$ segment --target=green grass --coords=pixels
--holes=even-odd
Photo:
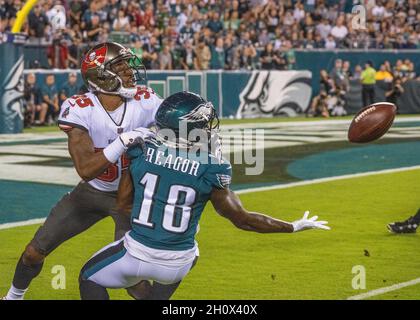
[[[404,172],[341,180],[286,189],[282,189],[241,195],[242,202],[250,210],[263,212],[285,220],[298,219],[307,209],[330,222],[331,231],[312,230],[294,234],[259,234],[237,230],[226,220],[218,216],[209,204],[200,223],[201,229],[198,238],[201,256],[197,265],[185,279],[175,294],[173,299],[342,299],[371,290],[414,279],[420,277],[419,235],[394,236],[388,233],[385,227],[387,223],[405,218],[416,211],[419,205],[420,183],[420,169]],[[84,233],[72,239],[57,249],[46,261],[43,272],[33,283],[26,297],[30,299],[78,299],[77,279],[80,268],[95,251],[112,241],[113,224],[111,219],[106,219]],[[0,231],[0,251],[2,255],[0,262],[0,293],[5,293],[10,285],[15,264],[26,243],[31,239],[38,226],[28,226]],[[64,265],[67,272],[67,289],[54,291],[51,286],[52,275],[51,270],[54,265]],[[419,299],[420,285],[407,288],[375,297],[375,299]],[[363,265],[366,269],[367,290],[354,290],[351,286],[353,275],[351,271],[354,265]],[[128,295],[122,290],[111,290],[111,299],[126,299]],[[366,257],[363,250],[368,250],[370,256]]]
[[[44,133],[55,132],[59,132],[60,130],[58,126],[54,125],[50,126],[42,126],[38,127],[24,128],[23,133]]]

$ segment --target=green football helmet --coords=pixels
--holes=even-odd
[[[90,91],[114,95],[118,95],[125,98],[133,98],[137,90],[135,86],[139,81],[145,81],[146,77],[146,70],[140,59],[129,49],[117,43],[111,42],[105,42],[97,45],[88,51],[84,57],[81,67],[81,73],[84,81],[87,87]]]
[[[182,91],[174,94],[165,99],[159,107],[155,117],[158,138],[168,144],[172,144],[176,147],[181,147],[188,148],[199,143],[205,142],[210,148],[210,144],[219,139],[218,133],[219,129],[219,119],[216,111],[212,103],[207,101],[200,96],[194,93],[186,91]],[[191,134],[194,129],[199,133],[204,133],[206,141],[201,141],[199,135]],[[167,136],[162,129],[168,129],[175,133],[172,139]]]

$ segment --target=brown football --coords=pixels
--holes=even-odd
[[[366,143],[378,139],[385,134],[392,125],[397,111],[397,107],[394,104],[386,102],[380,102],[367,106],[358,112],[353,119],[348,130],[348,141],[356,143]]]

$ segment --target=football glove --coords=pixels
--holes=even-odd
[[[128,132],[122,133],[119,137],[120,140],[123,145],[124,149],[126,150],[133,146],[141,144],[143,144],[144,140],[148,137],[152,136],[153,132],[149,129],[140,127]]]
[[[325,225],[329,223],[326,221],[317,221],[318,217],[316,215],[308,219],[309,213],[309,211],[305,211],[303,218],[299,220],[292,222],[293,228],[294,228],[293,232],[297,232],[309,229],[319,229],[330,230],[330,226]]]
[[[123,133],[102,151],[109,162],[114,163],[118,160],[120,156],[132,146],[139,145],[144,149],[144,139],[153,135],[154,134],[151,130],[144,128],[137,128],[131,131]]]

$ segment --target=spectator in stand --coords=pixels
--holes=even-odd
[[[64,83],[62,87],[61,86],[59,101],[60,105],[68,98],[78,94],[80,93],[80,89],[78,85],[77,84],[77,74],[74,72],[70,72],[68,76],[68,81]]]
[[[194,31],[192,27],[192,20],[188,19],[185,25],[185,26],[182,27],[180,31],[179,36],[178,42],[181,43],[185,43],[185,41],[193,39]]]
[[[375,85],[376,81],[375,77],[376,75],[376,71],[373,67],[373,65],[371,61],[367,61],[365,65],[365,69],[363,71],[361,75],[362,91],[362,95],[363,105],[366,106],[375,103]]]
[[[132,46],[132,50],[135,55],[141,60],[143,60],[143,51],[144,51],[143,47],[143,43],[138,37]]]
[[[331,71],[329,75],[332,80],[334,81],[335,85],[339,86],[341,87],[345,85],[345,75],[343,71],[343,61],[340,59],[336,59],[335,62],[334,67]]]
[[[162,70],[172,70],[173,68],[173,59],[171,54],[169,45],[167,44],[165,45],[163,45],[162,50],[159,54],[159,57],[158,57],[160,65],[159,69]]]
[[[380,67],[379,71],[377,71],[375,77],[376,81],[380,81],[391,82],[393,81],[393,77],[392,75],[387,69],[385,64],[382,64]]]
[[[29,73],[26,78],[24,89],[24,98],[25,102],[24,117],[24,126],[29,129],[35,122],[35,116],[37,115],[44,118],[47,111],[47,106],[41,106],[41,93],[39,89],[36,85],[36,77],[34,73]]]
[[[220,16],[218,12],[215,11],[211,13],[211,18],[207,25],[207,26],[211,31],[212,33],[216,35],[223,30],[223,24],[220,20]]]
[[[250,43],[239,46],[239,50],[241,50],[237,53],[240,54],[240,63],[239,68],[245,70],[252,70],[256,68],[256,61],[257,53],[255,48],[252,43]]]
[[[324,45],[325,47],[325,49],[335,49],[337,46],[336,42],[333,36],[331,35],[329,35],[325,41]]]
[[[226,53],[224,47],[224,40],[222,37],[218,37],[215,44],[211,48],[211,55],[210,68],[212,69],[221,70],[219,69],[224,69],[225,65],[226,57]]]
[[[295,52],[290,41],[285,41],[284,46],[284,55],[286,59],[287,63],[287,69],[289,70],[293,70],[295,69],[296,59]]]
[[[273,45],[271,42],[266,45],[264,50],[261,54],[259,60],[260,58],[261,69],[266,70],[271,70],[275,68],[275,58],[276,54],[273,49]]]
[[[91,16],[90,20],[86,23],[86,26],[84,36],[84,40],[90,43],[95,42],[93,43],[99,42],[100,37],[103,33],[104,32],[104,28],[100,25],[100,20],[99,16],[95,14]]]
[[[29,14],[28,18],[29,28],[29,35],[37,38],[41,38],[45,36],[45,29],[49,22],[47,17],[44,12],[42,12],[41,6],[40,4],[36,4],[33,8],[33,9]]]
[[[149,30],[155,26],[155,19],[153,10],[153,6],[151,3],[147,3],[145,7],[145,8],[143,16],[143,24],[145,27],[145,28]]]
[[[69,50],[67,45],[67,41],[64,39],[63,35],[59,35],[53,40],[52,45],[48,46],[47,53],[48,61],[51,68],[63,69],[67,69],[69,65]]]
[[[314,97],[312,101],[310,109],[308,111],[308,116],[312,117],[315,116],[329,117],[328,104],[328,99],[330,99],[332,93],[335,89],[334,81],[330,78],[326,70],[320,70],[320,91],[319,95]]]
[[[57,116],[58,118],[59,110],[58,92],[55,83],[55,77],[52,73],[46,76],[45,83],[41,89],[42,95],[42,110],[47,109],[46,114],[40,114],[39,123],[41,125],[51,124],[55,123]]]
[[[362,67],[360,65],[356,65],[354,69],[354,73],[351,79],[352,80],[359,80],[360,82],[361,75],[363,71]]]
[[[143,49],[143,63],[146,69],[147,70],[154,69],[158,69],[159,67],[158,57],[160,49],[160,46],[156,38],[157,37],[152,36],[148,42],[144,44]]]
[[[241,20],[239,17],[239,15],[238,11],[232,11],[230,15],[230,21],[229,26],[230,24],[230,29],[235,30],[235,31],[239,29],[239,25],[240,25],[242,21]]]
[[[345,17],[341,16],[337,19],[336,25],[331,29],[331,34],[339,45],[339,47],[344,47],[344,40],[345,38],[348,34],[348,30],[346,26],[344,24],[344,18]]]
[[[343,62],[342,71],[344,79],[342,85],[344,91],[347,92],[350,90],[350,80],[353,76],[353,75],[351,71],[350,61],[345,61]]]
[[[185,44],[184,42],[184,47],[180,55],[181,59],[180,61],[183,69],[186,70],[194,70],[195,66],[194,67],[194,63],[196,59],[195,51],[192,44],[192,40],[186,40]]]
[[[403,88],[401,79],[397,77],[398,78],[395,78],[392,84],[391,90],[390,90],[385,93],[386,99],[386,101],[395,104],[398,108],[397,102],[398,98],[404,93],[404,88]]]
[[[330,35],[332,27],[331,26],[329,23],[328,19],[324,18],[326,19],[322,19],[322,23],[318,24],[316,27],[317,34],[318,33],[321,37],[321,38],[325,40]]]
[[[416,74],[415,70],[414,63],[408,59],[405,60],[405,64],[407,67],[407,76],[408,80],[412,80],[416,78]]]
[[[207,45],[204,38],[202,37],[201,37],[195,49],[195,69],[198,70],[207,70],[209,69],[209,65],[211,58],[211,53],[210,49]]]
[[[81,0],[71,0],[69,4],[69,11],[68,11],[70,19],[70,25],[72,26],[76,25],[80,25],[81,23],[82,12],[86,11],[84,9],[85,2],[84,4]]]
[[[124,10],[120,9],[118,12],[118,16],[116,20],[114,20],[112,27],[114,31],[121,32],[129,32],[130,30],[130,22],[128,17],[125,13]]]

